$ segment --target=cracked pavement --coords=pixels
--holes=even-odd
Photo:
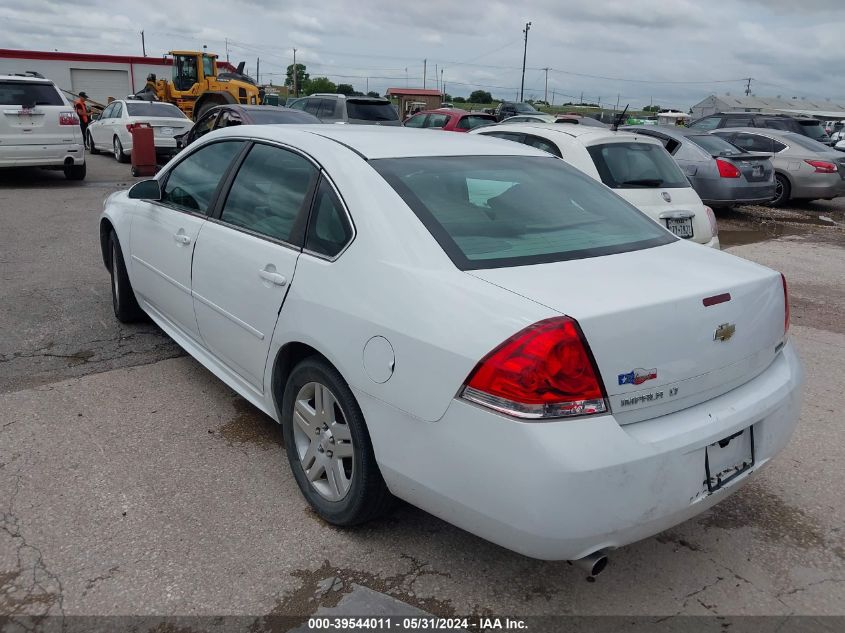
[[[710,511],[671,530],[611,553],[609,569],[592,583],[573,565],[531,560],[487,543],[406,504],[376,523],[344,531],[325,525],[309,510],[289,473],[277,426],[218,381],[152,325],[119,326],[112,316],[107,273],[100,260],[96,221],[104,196],[127,180],[128,168],[102,156],[90,158],[88,185],[73,185],[50,173],[46,185],[0,179],[0,225],[13,228],[0,236],[0,615],[248,615],[261,618],[331,612],[358,595],[366,603],[378,594],[409,613],[556,615],[783,615],[845,615],[845,499],[841,453],[845,437],[845,331],[841,323],[845,259],[840,241],[801,233],[738,245],[733,252],[786,272],[794,298],[792,335],[806,365],[808,378],[801,424],[786,450],[733,496]]]

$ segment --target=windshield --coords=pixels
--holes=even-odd
[[[603,183],[612,188],[622,189],[637,188],[675,188],[690,187],[690,183],[672,158],[661,145],[642,142],[620,142],[595,145],[587,148],[594,162]]]
[[[277,111],[273,110],[250,110],[248,114],[254,124],[317,124],[321,121],[315,116],[303,111],[286,109],[282,110]]]
[[[554,157],[506,156],[461,156],[370,160],[370,164],[382,175],[416,214],[456,265],[461,270],[516,266],[584,258],[631,251],[670,243],[676,239],[625,201],[576,169]]]
[[[720,137],[707,134],[702,135],[691,135],[686,138],[690,141],[701,148],[712,156],[726,156],[742,154],[744,151]]]
[[[534,107],[529,104],[523,103],[514,103],[514,111],[518,113],[536,113],[538,112]]]
[[[384,102],[347,100],[347,110],[348,118],[352,119],[372,121],[398,121],[399,119],[397,112],[390,103]]]
[[[183,112],[177,107],[170,104],[143,102],[133,102],[127,101],[126,104],[129,116],[148,117],[187,118]]]
[[[49,83],[43,83],[16,81],[2,81],[0,85],[0,105],[15,105],[31,107],[39,105],[56,106],[64,105],[64,102],[54,86]]]

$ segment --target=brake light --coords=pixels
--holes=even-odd
[[[59,113],[59,126],[77,126],[80,124],[77,116],[74,112],[70,111],[63,111]]]
[[[720,159],[716,159],[716,162],[720,177],[725,178],[739,178],[741,174],[740,170],[734,165],[727,161]]]
[[[713,209],[708,206],[705,206],[705,210],[710,224],[711,232],[712,237],[718,236],[718,227],[716,218]]]
[[[815,160],[805,159],[806,163],[815,168],[813,173],[827,173],[825,174],[836,173],[838,170],[836,164],[826,161]]]
[[[578,323],[569,317],[555,317],[535,323],[512,336],[482,359],[470,374],[461,394],[463,398],[494,410],[524,419],[541,419],[567,417],[608,412],[605,390],[591,352]]]
[[[787,282],[785,276],[781,273],[782,284],[784,299],[784,304],[785,308],[784,313],[784,335],[785,337],[788,333],[790,325],[790,306],[788,288]]]

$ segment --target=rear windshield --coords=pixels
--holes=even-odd
[[[128,116],[149,117],[187,118],[183,112],[177,107],[171,104],[142,102],[128,102],[127,100],[126,105],[128,112]]]
[[[523,103],[514,103],[513,106],[515,112],[522,113],[536,113],[538,112],[534,107],[529,104]]]
[[[398,121],[398,114],[390,103],[363,101],[347,100],[347,110],[348,118],[352,119],[374,121]]]
[[[809,137],[794,133],[787,136],[786,142],[792,145],[797,145],[805,149],[817,152],[830,153],[831,148]]]
[[[730,156],[744,153],[744,151],[725,140],[717,136],[706,134],[701,135],[693,135],[687,136],[688,140],[701,148],[712,156]]]
[[[676,239],[634,207],[584,174],[554,157],[508,156],[463,156],[379,159],[369,161],[416,214],[456,265],[461,270],[518,266],[591,257],[631,251],[670,243]]]
[[[14,105],[32,107],[39,105],[52,106],[59,106],[64,105],[64,101],[54,86],[49,83],[44,83],[9,81],[0,81],[0,105]]]
[[[816,121],[798,121],[802,127],[805,134],[810,137],[818,140],[828,138],[828,136],[820,122]]]
[[[255,110],[248,113],[252,121],[256,124],[319,124],[320,120],[316,117],[306,112],[295,110],[281,110],[277,111],[269,110]]]
[[[672,158],[661,145],[636,142],[620,142],[589,146],[588,150],[603,182],[609,187],[619,189],[644,188],[673,188],[690,187],[690,183]]]

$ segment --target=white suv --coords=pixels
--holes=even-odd
[[[30,73],[26,75],[0,75],[0,167],[36,166],[63,170],[68,180],[84,180],[86,173],[84,145],[78,118],[72,106],[57,88],[52,81]]]

